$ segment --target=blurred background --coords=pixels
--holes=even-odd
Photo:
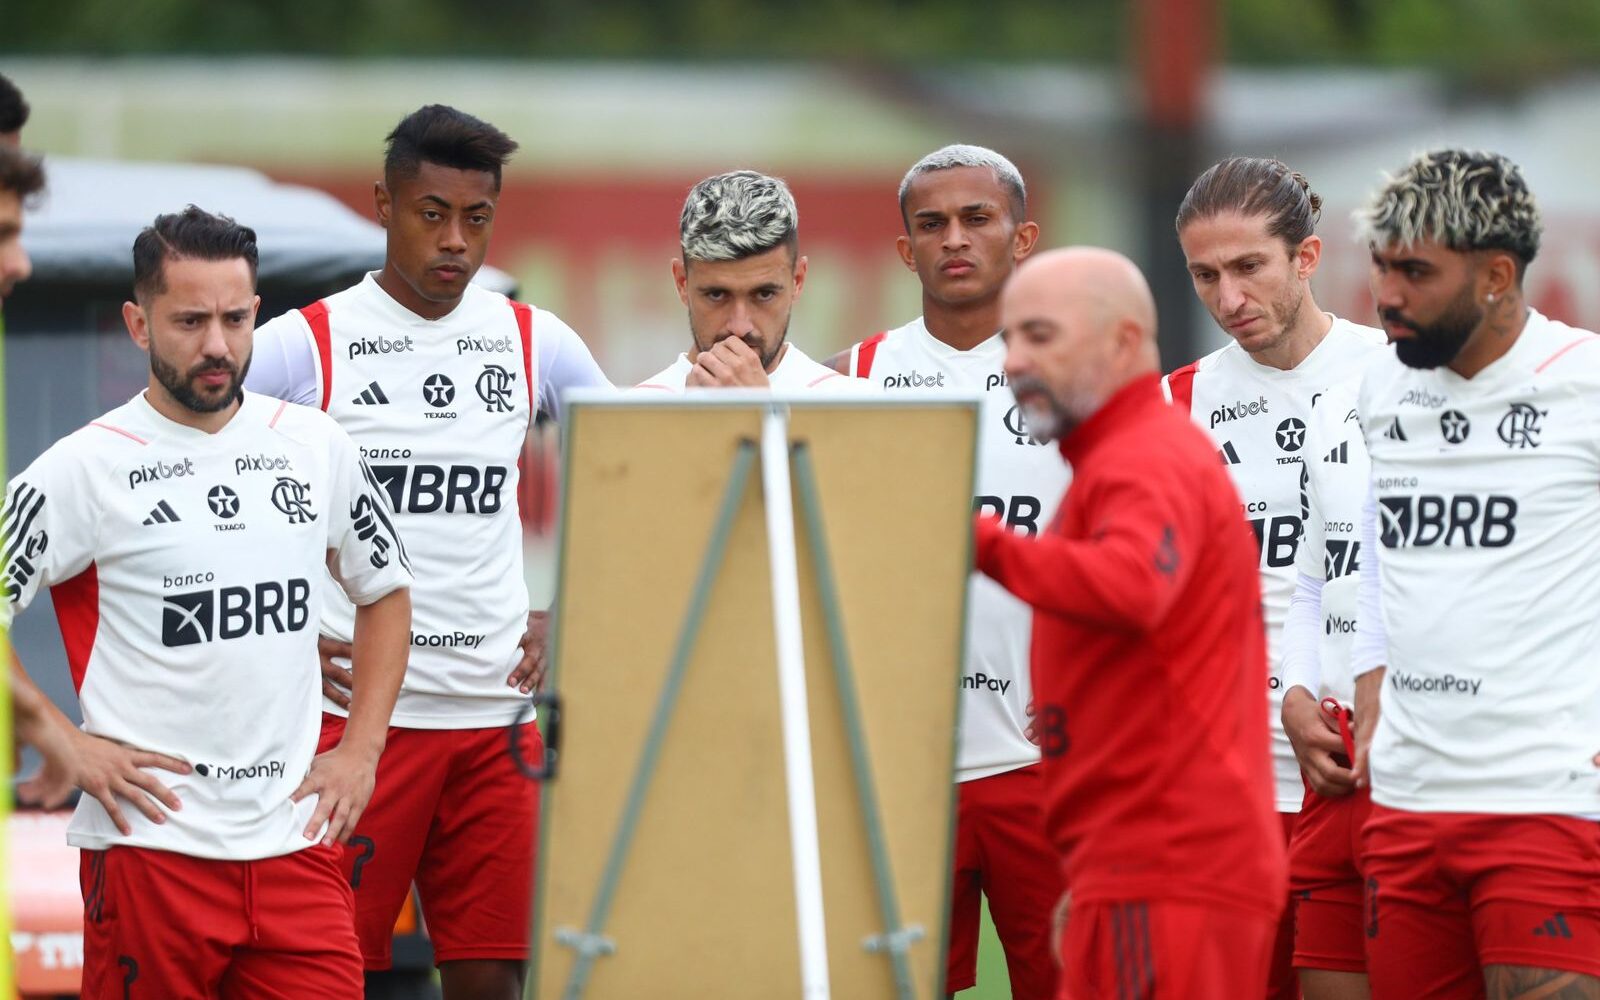
[[[503,286],[562,316],[582,334],[614,382],[628,385],[663,367],[688,344],[687,324],[668,277],[682,197],[696,179],[740,166],[780,174],[792,182],[811,268],[790,336],[818,359],[919,312],[919,287],[895,256],[898,179],[918,157],[949,141],[992,145],[1021,166],[1045,246],[1090,242],[1123,250],[1143,264],[1159,295],[1164,363],[1174,368],[1222,342],[1191,294],[1171,220],[1193,176],[1226,154],[1278,156],[1306,175],[1323,198],[1324,259],[1315,281],[1319,304],[1358,322],[1373,323],[1362,248],[1349,218],[1389,170],[1431,145],[1492,147],[1519,162],[1546,215],[1545,247],[1527,278],[1533,304],[1555,318],[1600,329],[1600,2],[1589,0],[860,0],[612,0],[608,2],[204,0],[7,0],[0,10],[0,67],[33,106],[22,140],[52,165],[53,189],[28,222],[41,273],[6,305],[9,468],[17,471],[53,440],[138,390],[144,371],[114,312],[126,286],[126,250],[140,222],[192,199],[262,229],[264,318],[338,288],[381,260],[382,236],[369,224],[384,135],[402,115],[425,103],[449,103],[501,126],[523,145],[507,172],[490,259]],[[531,476],[523,501],[531,542],[530,582],[536,601],[546,596],[553,477]],[[42,607],[19,622],[18,643],[61,661]],[[977,996],[1007,996],[991,947],[985,963]],[[534,438],[529,466],[554,469],[548,438]],[[108,246],[111,255],[98,269],[84,263]],[[183,174],[200,163],[231,169]]]

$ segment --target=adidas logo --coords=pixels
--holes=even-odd
[[[1403,429],[1397,416],[1388,428],[1384,431],[1383,436],[1388,439],[1398,441],[1407,441],[1408,438]]]
[[[1532,932],[1534,936],[1559,937],[1571,939],[1573,935],[1563,913],[1557,912],[1541,926],[1536,926]]]
[[[1342,443],[1331,451],[1324,459],[1325,462],[1341,464],[1348,464],[1348,441]]]
[[[390,401],[377,382],[373,381],[352,400],[355,405],[387,405]]]
[[[157,524],[174,523],[181,520],[179,516],[166,501],[162,499],[151,511],[142,524],[147,526]]]
[[[1218,451],[1219,458],[1224,465],[1229,465],[1240,464],[1241,460],[1231,442],[1227,440]]]

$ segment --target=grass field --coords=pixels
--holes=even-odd
[[[977,985],[973,988],[956,994],[957,1000],[1008,1000],[1011,995],[1008,976],[1003,953],[985,903],[982,911],[977,976]]]

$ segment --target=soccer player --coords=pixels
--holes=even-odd
[[[1000,334],[1000,291],[1018,263],[1032,252],[1040,229],[1027,218],[1026,189],[1018,169],[1000,153],[979,146],[951,145],[930,153],[912,166],[900,184],[899,199],[905,234],[896,239],[901,260],[921,281],[923,314],[905,325],[869,338],[829,361],[844,372],[890,389],[954,388],[983,393],[976,508],[1004,519],[1013,530],[1031,537],[1048,524],[1071,475],[1054,451],[1029,433],[1003,372],[1006,349]],[[1012,995],[1020,1000],[1052,997],[1057,976],[1051,952],[1050,916],[1062,892],[1059,863],[1041,828],[1039,748],[1027,736],[1032,689],[1028,664],[1031,610],[980,573],[973,578],[969,605],[967,665],[962,684],[962,724],[957,760],[958,799],[947,988],[952,993],[975,986],[981,892],[985,896],[1007,959]]]
[[[52,705],[49,723],[70,742],[70,780],[83,790],[67,839],[82,850],[85,944],[82,996],[94,998],[291,996],[347,1000],[362,989],[351,893],[339,867],[339,850],[366,806],[404,664],[409,610],[407,560],[370,473],[350,438],[324,415],[239,389],[251,355],[257,249],[252,230],[193,208],[157,218],[133,244],[135,301],[122,306],[130,336],[150,356],[149,386],[128,402],[53,445],[9,485],[3,516],[4,620],[49,587],[85,722],[80,732]],[[313,758],[319,722],[315,611],[331,585],[357,603],[355,655],[361,670],[344,739]]]
[[[1373,497],[1365,527],[1379,542],[1365,561],[1356,659],[1358,724],[1369,749],[1372,814],[1363,832],[1369,971],[1374,997],[1600,997],[1600,899],[1600,755],[1600,562],[1600,337],[1552,320],[1529,308],[1522,282],[1540,247],[1540,211],[1516,164],[1497,154],[1448,148],[1416,157],[1385,184],[1363,216],[1378,314],[1395,347],[1364,378],[1358,404],[1371,461]]]
[[[1297,584],[1284,620],[1282,722],[1300,763],[1307,789],[1290,846],[1290,887],[1294,918],[1294,962],[1306,1000],[1365,1000],[1370,994],[1365,972],[1364,878],[1360,863],[1359,835],[1370,809],[1370,792],[1355,787],[1352,763],[1354,684],[1350,661],[1357,618],[1357,587],[1363,555],[1359,527],[1369,480],[1369,464],[1356,406],[1359,379],[1328,389],[1309,416],[1302,467],[1304,530],[1296,555]]]
[[[808,259],[798,253],[798,213],[792,194],[783,180],[752,171],[735,171],[703,179],[691,189],[680,215],[680,256],[671,263],[677,293],[687,309],[693,345],[671,366],[637,386],[638,390],[681,392],[687,388],[742,387],[785,389],[850,389],[849,382],[837,372],[813,361],[787,339],[792,309],[803,291]]]
[[[470,284],[489,248],[504,165],[517,144],[496,127],[452,108],[431,104],[405,117],[388,136],[383,179],[375,186],[376,215],[388,233],[385,265],[353,287],[267,323],[257,335],[257,363],[249,385],[270,395],[323,408],[351,433],[371,465],[417,566],[410,657],[372,802],[345,855],[345,870],[356,890],[358,929],[368,970],[390,968],[392,928],[415,879],[448,1000],[519,997],[528,948],[538,792],[508,755],[506,728],[521,719],[535,676],[540,630],[528,607],[517,506],[518,458],[537,410],[559,415],[559,391],[574,386],[610,386],[577,335],[556,316]],[[324,614],[325,743],[343,729],[349,675],[341,668],[350,622],[349,607],[331,602]],[[536,760],[540,735],[530,722],[518,734]]]
[[[1305,790],[1294,749],[1280,724],[1283,692],[1279,643],[1285,613],[1295,586],[1295,565],[1302,525],[1299,490],[1305,431],[1318,395],[1332,385],[1357,376],[1381,348],[1383,335],[1321,311],[1311,293],[1310,282],[1320,260],[1322,245],[1314,230],[1322,204],[1303,177],[1275,159],[1233,158],[1216,163],[1195,181],[1176,214],[1176,227],[1197,296],[1231,343],[1169,374],[1164,384],[1168,397],[1211,434],[1220,460],[1227,466],[1241,495],[1243,511],[1257,537],[1271,671],[1266,685],[1272,708],[1276,796],[1285,842],[1289,841]],[[1275,949],[1269,997],[1286,1000],[1296,995],[1291,911],[1286,909]]]
[[[45,174],[40,160],[11,147],[0,146],[0,303],[10,294],[15,285],[27,279],[32,272],[32,266],[21,240],[25,204],[45,188]]]
[[[1155,336],[1155,308],[1144,278],[1129,260],[1109,251],[1076,247],[1023,262],[1001,298],[1009,383],[1034,435],[1056,442],[1075,471],[1060,512],[1035,538],[1023,538],[994,516],[979,516],[977,566],[1034,608],[1032,666],[1044,769],[1044,828],[1061,855],[1072,906],[1062,939],[1061,997],[1244,998],[1263,994],[1270,947],[1286,893],[1282,834],[1273,811],[1267,709],[1259,689],[1267,671],[1254,546],[1238,515],[1238,495],[1206,436],[1161,399]]]

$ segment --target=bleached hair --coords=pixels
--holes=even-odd
[[[1022,176],[1016,166],[1005,156],[989,148],[968,144],[952,144],[941,148],[925,156],[910,168],[902,180],[898,193],[901,214],[905,217],[907,201],[912,184],[919,177],[930,172],[963,167],[983,167],[992,170],[997,181],[1008,197],[1014,220],[1019,223],[1026,220],[1026,190]]]
[[[1501,250],[1514,254],[1523,268],[1534,259],[1540,246],[1542,223],[1538,207],[1516,164],[1497,153],[1458,149],[1441,149],[1419,155],[1397,174],[1390,176],[1369,207],[1355,217],[1361,238],[1376,246],[1412,246],[1432,241],[1454,251]]]
[[[748,170],[740,170],[705,178],[692,188],[685,202],[680,219],[680,243],[685,260],[706,261],[726,261],[742,259],[764,253],[784,244],[798,247],[798,213],[792,193],[782,179]]]

